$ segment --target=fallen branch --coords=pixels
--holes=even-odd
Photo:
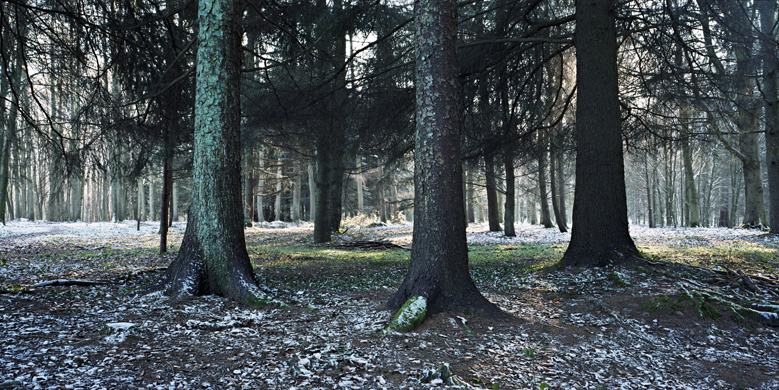
[[[60,279],[56,280],[52,280],[36,284],[32,287],[64,286],[82,286],[103,285],[108,284],[111,282],[103,281],[79,280],[71,280]]]
[[[331,243],[312,245],[313,246],[334,249],[349,249],[372,250],[401,249],[406,250],[410,250],[411,249],[388,241],[345,241],[347,242],[335,243]]]

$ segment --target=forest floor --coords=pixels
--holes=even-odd
[[[774,313],[779,307],[779,238],[757,231],[737,229],[684,229],[631,227],[631,233],[648,260],[609,269],[561,269],[556,266],[570,235],[535,226],[517,225],[518,237],[508,239],[480,224],[469,226],[468,236],[473,277],[483,294],[516,319],[498,323],[462,313],[444,313],[433,316],[412,332],[379,334],[392,314],[383,306],[402,280],[410,255],[406,249],[353,250],[354,242],[385,240],[404,246],[411,245],[411,224],[396,224],[380,227],[351,226],[335,245],[311,246],[312,226],[277,223],[246,229],[247,246],[258,275],[289,307],[248,308],[214,296],[177,300],[142,292],[173,259],[185,225],[176,223],[170,236],[172,254],[157,255],[157,224],[144,223],[138,232],[134,223],[52,223],[13,221],[0,228],[0,389],[401,389],[456,388],[437,377],[445,363],[451,376],[479,389],[779,389],[779,321]],[[100,282],[92,285],[58,285],[57,280]]]

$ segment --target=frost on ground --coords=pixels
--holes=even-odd
[[[136,232],[134,221],[117,224],[48,224],[16,221],[0,228],[0,284],[6,293],[0,295],[0,389],[398,389],[457,388],[439,379],[420,380],[446,363],[451,375],[472,387],[484,389],[779,389],[779,335],[776,329],[740,316],[716,299],[763,301],[767,307],[778,304],[769,289],[759,294],[736,282],[720,284],[707,269],[660,263],[600,270],[543,270],[516,274],[473,268],[481,289],[490,300],[518,318],[512,322],[493,322],[456,312],[434,315],[412,332],[380,334],[392,316],[383,306],[397,286],[378,282],[367,288],[331,288],[330,279],[343,277],[340,267],[306,274],[307,280],[291,285],[275,284],[289,308],[247,308],[214,296],[173,301],[159,294],[144,294],[143,289],[173,257],[155,254],[157,224],[149,223]],[[777,267],[777,241],[757,232],[734,229],[645,229],[632,227],[638,246],[651,244],[685,248],[718,245],[762,248],[774,256],[764,268]],[[519,224],[518,238],[506,239],[478,224],[468,228],[470,245],[496,245],[496,251],[515,245],[564,245],[569,238],[555,230]],[[247,228],[249,245],[274,245],[280,242],[306,242],[312,231],[309,224]],[[411,225],[401,224],[360,230],[361,237],[384,239],[403,245],[410,245]],[[102,280],[110,283],[87,286],[32,287],[38,282],[56,279]],[[263,276],[269,281],[285,272],[300,277],[304,270],[292,266]],[[171,239],[178,246],[184,224],[175,228]]]

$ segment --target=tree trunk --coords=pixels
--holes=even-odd
[[[309,161],[308,164],[308,173],[309,195],[309,221],[315,221],[316,199],[316,187],[314,173],[314,168],[313,163]]]
[[[648,209],[647,213],[648,215],[648,224],[649,228],[655,228],[653,206],[652,187],[649,174],[649,170],[648,163],[649,157],[645,153],[644,166],[644,175],[646,186],[646,192]]]
[[[283,174],[282,161],[280,157],[277,161],[278,165],[276,169],[276,189],[275,206],[274,211],[275,209],[274,221],[282,221],[282,190],[283,192],[282,180]]]
[[[485,176],[487,200],[488,218],[489,230],[493,232],[502,231],[500,224],[500,218],[498,212],[500,206],[498,201],[497,192],[495,156],[491,154],[484,155],[485,167]]]
[[[535,189],[531,189],[531,191],[527,198],[527,206],[529,214],[530,224],[534,225],[538,224],[537,199],[537,196],[535,192]]]
[[[499,308],[485,299],[478,291],[469,273],[462,188],[462,169],[459,140],[459,75],[456,50],[457,34],[456,0],[433,2],[417,0],[415,4],[415,61],[417,86],[416,94],[415,181],[415,197],[413,241],[409,270],[401,286],[388,303],[388,307],[396,309],[413,296],[426,297],[428,315],[443,311],[467,312],[496,317],[502,314]]]
[[[620,263],[639,254],[628,232],[627,209],[621,129],[621,118],[618,93],[617,48],[614,4],[613,0],[593,0],[576,2],[576,31],[575,40],[577,59],[576,63],[578,78],[576,122],[577,163],[571,240],[562,260],[566,266],[603,266]]]
[[[357,190],[357,211],[358,215],[364,213],[364,205],[363,182],[364,182],[362,168],[362,157],[358,154],[355,159],[356,171],[354,178]]]
[[[685,203],[687,206],[687,226],[694,227],[700,227],[700,216],[699,195],[696,186],[692,162],[692,151],[690,145],[690,139],[685,135],[681,142],[682,144],[682,149],[685,178]]]
[[[169,204],[171,195],[172,173],[171,168],[172,152],[171,148],[165,147],[169,149],[164,157],[162,181],[162,187],[160,203],[160,247],[159,249],[161,254],[167,252],[167,238],[169,222]]]
[[[557,154],[557,162],[558,160],[557,169],[558,173],[557,177],[558,181],[559,202],[560,216],[561,220],[560,221],[561,226],[567,231],[568,228],[567,223],[566,191],[565,178],[565,171],[564,167],[563,154],[562,150],[558,150]]]
[[[148,221],[153,221],[156,215],[156,211],[154,205],[154,178],[152,175],[149,180],[148,206]]]
[[[476,223],[475,214],[475,209],[474,205],[475,197],[474,185],[473,183],[474,179],[473,170],[467,166],[469,165],[467,162],[463,165],[466,170],[466,188],[467,210],[467,221],[471,223]]]
[[[240,26],[241,9],[238,2],[230,0],[200,0],[196,82],[193,188],[193,201],[187,227],[179,254],[168,268],[162,286],[167,294],[178,296],[213,294],[224,296],[246,304],[260,305],[269,303],[269,299],[258,287],[253,277],[253,269],[246,250],[243,228],[240,165]]]
[[[777,5],[775,1],[762,1],[756,3],[760,6],[762,40],[761,44],[763,63],[763,86],[765,118],[765,129],[766,161],[768,177],[769,211],[768,221],[771,233],[779,234],[779,106],[777,98],[777,71],[779,64],[777,60],[776,37],[776,13]]]
[[[139,177],[137,185],[138,189],[138,211],[137,220],[141,221],[145,220],[146,216],[145,212],[144,189],[144,181],[142,177]]]
[[[254,191],[256,184],[255,163],[255,151],[253,147],[249,147],[245,152],[246,160],[244,166],[244,184],[243,188],[244,192],[244,220],[250,224],[254,221],[255,210],[254,195]]]
[[[508,150],[504,150],[504,166],[506,178],[505,206],[504,215],[504,235],[508,237],[515,237],[516,234],[514,226],[515,220],[515,179],[513,154]]]
[[[543,131],[539,131],[538,160],[538,179],[541,209],[541,215],[542,219],[541,222],[545,228],[550,228],[554,226],[552,222],[549,208],[547,186],[546,172],[547,158],[548,153],[547,149],[548,143],[545,135]]]
[[[330,161],[329,148],[325,147],[318,147],[316,154],[316,201],[314,231],[314,243],[322,243],[331,241],[331,225],[330,220],[331,216],[330,195],[329,168]],[[326,141],[320,140],[317,145],[323,144]]]
[[[557,159],[555,150],[552,150],[550,154],[550,177],[551,197],[554,216],[560,232],[567,232],[567,228],[564,222],[559,205],[559,200],[561,197],[558,193],[556,172],[557,170]]]
[[[294,223],[301,220],[300,214],[301,202],[301,174],[300,163],[299,158],[296,157],[293,161],[293,201],[291,213],[291,218]]]

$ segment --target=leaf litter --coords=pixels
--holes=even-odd
[[[247,308],[213,295],[175,301],[159,294],[142,294],[143,290],[173,258],[154,254],[156,224],[147,223],[137,232],[134,221],[116,224],[47,224],[15,220],[0,229],[0,281],[6,293],[0,295],[0,388],[21,389],[414,389],[437,388],[518,389],[706,389],[729,388],[779,389],[779,337],[777,330],[733,308],[748,301],[776,307],[777,302],[768,289],[753,291],[740,279],[708,269],[655,260],[646,264],[595,270],[556,270],[548,268],[495,280],[476,279],[484,294],[517,320],[497,323],[461,313],[436,313],[411,333],[378,333],[388,325],[392,313],[383,306],[397,286],[375,286],[371,290],[328,288],[326,283],[309,283],[307,288],[288,286],[281,298],[292,304],[284,308]],[[777,240],[752,231],[737,229],[647,229],[632,227],[637,244],[688,247],[711,245],[759,245],[776,251]],[[469,227],[469,245],[564,245],[570,237],[553,230],[520,224],[517,238],[506,239],[480,225]],[[277,224],[247,229],[247,243],[303,241],[311,234],[311,224]],[[392,224],[360,231],[361,239],[384,240],[400,245],[410,245],[411,224]],[[52,285],[36,288],[33,284],[59,279],[83,279],[109,282],[91,285]],[[184,224],[174,226],[172,244],[179,245]],[[336,269],[329,275],[318,275],[322,279],[340,277]],[[775,275],[764,273],[768,284]]]

